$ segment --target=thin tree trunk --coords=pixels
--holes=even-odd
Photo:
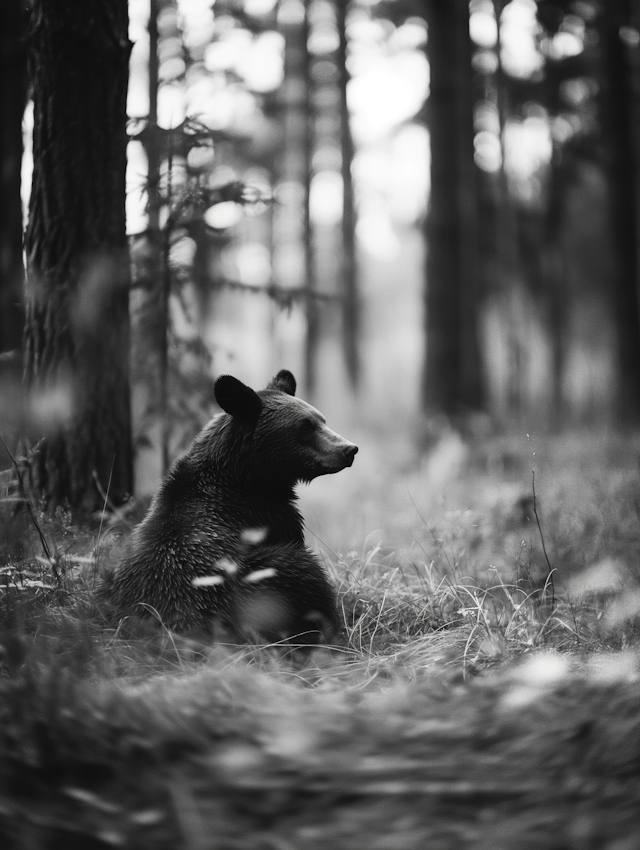
[[[162,208],[162,198],[160,192],[160,169],[162,158],[158,125],[158,88],[160,83],[158,51],[158,0],[149,0],[149,119],[147,125],[147,189],[149,222],[148,226],[151,261],[151,277],[149,281],[152,310],[158,314],[152,324],[157,330],[155,337],[158,360],[158,417],[160,448],[160,473],[163,477],[169,468],[169,298],[171,294],[171,273],[169,267],[168,232],[162,233],[160,226],[160,212]]]
[[[168,384],[168,269],[164,263],[166,234],[162,232],[161,223],[162,199],[160,181],[160,175],[163,152],[163,140],[157,122],[157,114],[159,79],[158,30],[159,0],[149,0],[149,18],[147,28],[149,39],[148,81],[147,88],[149,105],[146,125],[139,135],[147,158],[146,205],[147,223],[144,261],[135,266],[137,279],[132,301],[132,344],[134,424],[144,423],[144,440],[138,447],[135,458],[136,474],[143,480],[155,480],[158,484],[167,470],[169,462]]]
[[[22,118],[26,103],[27,74],[24,38],[25,15],[20,0],[3,0],[0,4],[0,117],[0,225],[0,352],[18,352],[21,347],[24,317],[23,298],[24,273],[22,257],[22,230],[21,163],[23,150],[22,133]]]
[[[0,428],[12,454],[18,446],[22,409],[21,389],[22,363],[22,338],[24,323],[24,272],[22,254],[22,238],[23,220],[21,194],[21,164],[23,151],[22,120],[26,102],[27,76],[26,53],[24,42],[26,17],[20,0],[4,0],[0,5],[0,197],[3,201],[0,205]],[[11,457],[0,442],[0,470],[11,466]]]
[[[505,132],[509,110],[505,73],[502,64],[502,41],[501,16],[507,0],[493,0],[497,31],[497,42],[496,46],[497,66],[495,77],[496,99],[501,158],[500,167],[496,175],[499,189],[496,222],[497,228],[496,237],[498,266],[507,328],[508,348],[507,412],[515,416],[520,415],[523,411],[524,366],[525,352],[520,338],[522,301],[517,212],[513,204],[507,178]]]
[[[169,304],[171,285],[168,241],[170,237],[168,230],[162,232],[160,222],[162,203],[160,187],[160,176],[162,157],[157,111],[159,80],[159,63],[158,0],[150,0],[149,35],[149,78],[148,82],[149,112],[146,139],[146,149],[148,160],[147,189],[148,197],[148,233],[150,252],[150,273],[149,287],[150,305],[153,315],[151,325],[157,333],[152,333],[150,341],[155,349],[152,353],[158,360],[157,410],[160,448],[160,473],[163,477],[169,468],[169,416],[168,393],[169,361]],[[152,395],[155,388],[150,388]]]
[[[546,304],[548,311],[548,324],[551,347],[551,397],[553,422],[559,428],[564,420],[564,403],[563,384],[566,356],[567,315],[565,272],[565,256],[560,236],[563,231],[564,217],[564,201],[566,189],[566,178],[559,160],[559,153],[554,144],[550,166],[550,183],[548,207],[545,218],[546,252],[545,285]]]
[[[473,157],[472,74],[469,29],[469,10],[467,0],[425,0],[424,8],[428,27],[428,52],[431,74],[431,87],[428,105],[429,126],[431,142],[431,194],[425,234],[427,243],[426,290],[426,364],[423,376],[423,404],[426,411],[454,416],[480,407],[483,401],[477,325],[478,315],[478,259],[476,174]]]
[[[359,328],[359,308],[355,232],[356,219],[352,170],[354,154],[354,146],[350,123],[350,117],[347,100],[347,90],[350,77],[347,65],[347,49],[346,16],[348,0],[337,0],[337,24],[340,38],[338,60],[340,83],[341,168],[343,188],[342,238],[343,258],[341,271],[343,303],[343,329],[344,347],[347,372],[352,388],[356,388],[359,381],[360,368],[358,352]]]
[[[305,343],[305,378],[306,390],[310,398],[314,397],[316,391],[318,351],[320,332],[320,319],[317,301],[314,296],[317,288],[317,278],[315,262],[314,237],[310,203],[311,197],[311,186],[313,178],[313,156],[315,145],[315,131],[314,84],[312,72],[312,57],[308,49],[310,30],[310,3],[306,3],[301,38],[302,57],[304,64],[304,77],[305,99],[302,106],[304,126],[303,146],[304,164],[304,258],[306,285],[309,295],[306,301],[306,315],[307,325]]]
[[[628,0],[611,0],[602,5],[600,27],[603,50],[604,74],[605,84],[601,100],[603,112],[609,169],[609,181],[612,204],[615,274],[614,308],[617,326],[619,389],[619,414],[624,421],[637,422],[640,418],[640,317],[638,295],[639,273],[638,250],[638,166],[634,133],[633,113],[635,101],[626,46],[620,36],[620,28],[630,23],[631,8]]]
[[[279,19],[280,30],[285,40],[284,63],[284,80],[280,90],[281,128],[281,149],[275,160],[279,187],[287,190],[286,202],[275,206],[273,226],[274,252],[274,280],[285,289],[306,286],[309,296],[305,304],[292,306],[293,311],[305,321],[307,333],[300,347],[284,335],[278,340],[279,318],[275,317],[276,339],[280,344],[279,359],[283,357],[289,362],[298,362],[303,375],[304,393],[312,395],[315,376],[315,350],[313,341],[315,305],[312,301],[315,288],[315,274],[309,205],[311,179],[309,158],[310,134],[310,106],[308,102],[307,57],[306,31],[309,24],[306,15],[308,10],[301,5],[284,4]],[[299,185],[304,192],[289,191]]]
[[[126,100],[130,44],[127,37],[128,17],[126,0],[34,0],[30,33],[30,58],[34,97],[34,170],[26,241],[27,263],[27,314],[25,345],[27,386],[42,412],[39,421],[41,438],[32,459],[31,474],[34,490],[48,507],[66,505],[84,513],[102,508],[105,491],[114,503],[122,502],[132,489],[132,461],[129,386],[129,270],[125,226]]]

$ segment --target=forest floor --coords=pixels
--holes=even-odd
[[[4,848],[147,848],[245,850],[421,850],[425,848],[633,850],[640,846],[640,437],[599,433],[531,440],[527,435],[472,441],[448,433],[418,459],[407,450],[363,438],[354,469],[312,484],[301,496],[311,544],[317,543],[338,587],[345,628],[338,646],[316,649],[305,661],[278,648],[203,646],[166,632],[128,634],[103,625],[91,594],[97,569],[118,557],[131,523],[121,513],[102,516],[97,530],[76,529],[66,514],[33,520],[6,497],[0,519],[5,546],[0,552],[0,845]],[[53,556],[44,558],[40,532]]]

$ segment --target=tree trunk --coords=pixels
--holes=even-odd
[[[426,288],[426,365],[423,377],[423,403],[425,411],[455,416],[480,407],[482,403],[481,375],[477,326],[478,298],[477,190],[473,148],[472,77],[468,0],[425,0],[431,82],[428,110],[431,145],[431,194],[425,234],[427,243]]]
[[[288,332],[280,333],[282,326],[279,307],[275,306],[274,333],[278,361],[297,362],[301,375],[302,392],[311,399],[315,391],[317,356],[317,332],[319,318],[314,296],[316,281],[314,233],[311,224],[309,205],[311,181],[311,149],[316,129],[309,123],[315,119],[315,107],[309,101],[310,75],[307,33],[309,22],[307,5],[295,4],[283,4],[278,19],[280,31],[285,39],[284,62],[284,80],[280,90],[280,109],[281,149],[275,161],[277,190],[286,194],[285,202],[275,205],[273,223],[273,258],[274,282],[285,289],[306,286],[308,297],[302,305],[294,304],[291,312],[306,325],[305,339],[293,340]]]
[[[26,19],[20,0],[4,0],[0,5],[0,129],[0,262],[0,428],[11,452],[15,452],[20,424],[21,405],[20,390],[22,366],[21,349],[24,320],[24,273],[22,255],[21,161],[23,152],[22,119],[26,101],[27,75],[24,30]],[[11,463],[10,456],[0,443],[0,469],[6,469]]]
[[[640,418],[640,317],[638,295],[638,188],[638,170],[633,115],[635,100],[626,46],[620,36],[620,29],[630,23],[630,5],[628,0],[611,0],[601,6],[600,31],[604,66],[602,104],[612,205],[615,272],[614,306],[617,325],[620,416],[624,421],[636,423]]]
[[[30,56],[34,101],[34,170],[26,242],[27,262],[26,381],[40,415],[34,425],[40,440],[32,457],[31,474],[33,489],[48,508],[64,505],[82,513],[101,509],[106,492],[113,503],[121,503],[133,488],[129,385],[129,272],[125,225],[126,101],[130,44],[127,37],[128,16],[126,0],[34,0],[30,33]]]
[[[554,141],[550,165],[549,192],[548,205],[545,216],[545,280],[544,293],[547,310],[549,336],[551,348],[551,398],[552,422],[558,428],[563,424],[565,401],[564,403],[563,384],[566,358],[567,316],[567,300],[565,262],[564,250],[561,235],[564,229],[566,184],[568,180],[566,168],[562,166],[557,145]]]
[[[304,262],[306,285],[309,295],[306,301],[306,315],[307,325],[305,343],[305,382],[306,390],[310,398],[314,398],[317,390],[317,379],[320,333],[320,318],[318,304],[315,296],[318,281],[316,272],[314,234],[310,203],[313,177],[313,158],[315,147],[315,89],[312,71],[313,58],[308,48],[311,27],[309,2],[305,6],[301,37],[301,56],[304,66],[303,74],[304,84],[303,124],[304,190]]]
[[[135,457],[136,473],[144,469],[144,475],[160,481],[168,469],[169,461],[168,372],[170,271],[164,261],[164,247],[168,232],[161,227],[163,200],[160,182],[163,153],[162,132],[158,126],[159,54],[158,16],[163,6],[158,0],[149,0],[148,33],[149,37],[148,86],[149,111],[146,125],[140,136],[147,159],[146,194],[147,230],[143,238],[145,242],[144,261],[136,264],[135,271],[136,280],[131,304],[132,326],[132,350],[131,354],[134,407],[134,426],[140,420],[145,421],[143,437]]]
[[[506,412],[515,422],[526,412],[526,369],[527,351],[522,339],[522,323],[524,304],[524,284],[519,244],[520,240],[518,212],[512,198],[506,168],[506,141],[505,132],[510,111],[507,78],[502,65],[502,13],[509,0],[492,0],[497,29],[495,89],[501,157],[501,163],[496,175],[498,191],[496,215],[496,238],[499,281],[507,331],[507,357]]]
[[[0,5],[0,105],[0,196],[2,200],[0,207],[0,352],[18,351],[21,346],[24,315],[23,306],[22,218],[21,185],[21,163],[23,150],[22,133],[22,119],[26,101],[27,74],[24,41],[25,17],[20,0],[4,0]]]
[[[346,15],[348,0],[337,0],[337,24],[340,38],[338,60],[340,88],[341,167],[343,188],[342,239],[343,256],[342,267],[342,294],[344,299],[343,316],[343,331],[344,347],[347,372],[352,388],[357,388],[360,370],[358,351],[359,327],[359,313],[355,229],[356,220],[352,168],[354,149],[347,98],[347,89],[350,76],[347,66],[347,50]]]

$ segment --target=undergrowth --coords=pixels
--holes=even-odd
[[[609,846],[597,830],[636,844],[634,796],[640,771],[640,723],[636,711],[640,670],[640,586],[637,572],[635,470],[626,470],[627,456],[620,451],[617,464],[600,459],[584,484],[543,473],[537,502],[529,474],[520,470],[521,488],[508,481],[497,500],[481,502],[488,481],[504,480],[475,454],[465,480],[451,479],[447,500],[427,513],[420,507],[412,545],[406,548],[372,542],[342,555],[324,550],[325,565],[335,581],[343,628],[335,643],[304,656],[285,646],[231,646],[193,641],[150,623],[111,623],[96,601],[95,587],[102,570],[117,561],[134,520],[124,512],[103,515],[88,529],[76,528],[68,514],[24,516],[9,499],[0,506],[5,545],[0,555],[0,840],[6,847],[158,847],[198,849],[215,845],[226,848],[429,847]],[[607,775],[606,794],[598,783]]]
[[[351,674],[358,685],[386,674],[397,676],[400,670],[411,679],[420,674],[448,671],[465,677],[514,660],[533,650],[552,650],[582,657],[589,653],[624,649],[639,643],[639,608],[622,604],[626,599],[639,600],[610,562],[597,566],[590,585],[572,592],[572,585],[555,592],[552,569],[543,583],[537,582],[524,567],[507,579],[493,566],[479,577],[465,576],[452,569],[443,570],[421,552],[385,551],[377,546],[359,555],[355,553],[325,563],[338,588],[338,604],[343,627],[334,645],[314,654],[322,659],[322,675],[316,662],[305,660],[304,664],[315,668],[313,683],[336,676],[342,685]],[[110,623],[96,600],[95,588],[105,561],[117,558],[124,540],[110,531],[97,542],[93,533],[67,534],[65,517],[43,518],[39,533],[60,534],[49,559],[37,554],[8,562],[0,571],[0,671],[13,676],[31,656],[42,666],[54,663],[82,673],[108,678],[139,678],[159,672],[183,672],[211,659],[219,649],[176,635],[150,621]],[[284,646],[250,647],[224,647],[228,663],[255,662],[286,674],[300,665],[298,657]]]
[[[640,538],[640,475],[628,457],[637,453],[635,439],[617,437],[598,441],[550,441],[546,461],[536,457],[544,490],[536,493],[535,472],[528,471],[530,445],[516,449],[511,441],[483,444],[468,456],[464,474],[456,470],[445,480],[439,472],[442,501],[427,512],[410,496],[417,523],[411,548],[387,547],[374,540],[344,555],[324,550],[325,563],[336,584],[344,627],[335,648],[325,651],[327,678],[336,666],[342,682],[347,668],[360,680],[369,669],[377,677],[386,664],[393,671],[452,669],[464,676],[511,661],[532,650],[551,649],[576,655],[634,647],[639,637],[640,586],[635,541]],[[0,516],[5,544],[0,551],[0,645],[4,646],[2,663],[6,673],[16,669],[19,658],[46,643],[48,656],[58,653],[63,657],[79,646],[99,660],[103,675],[116,676],[182,668],[184,660],[209,658],[210,650],[160,628],[126,624],[116,628],[104,619],[93,593],[102,570],[116,562],[141,511],[134,505],[98,516],[91,528],[76,528],[69,513],[39,514],[13,494],[0,501]],[[268,658],[270,666],[278,654],[234,647],[235,657]],[[435,463],[420,466],[427,485]],[[565,456],[565,465],[557,464],[558,454]],[[416,485],[411,473],[407,487]]]

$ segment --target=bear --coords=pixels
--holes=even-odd
[[[214,384],[214,396],[222,412],[214,416],[169,470],[141,523],[135,528],[126,551],[114,573],[105,581],[104,590],[115,615],[151,615],[175,632],[229,635],[234,642],[311,644],[331,641],[338,628],[336,593],[318,559],[305,547],[302,517],[296,503],[295,485],[352,466],[358,447],[328,428],[324,415],[296,395],[296,380],[290,371],[281,369],[264,390],[257,392],[231,375],[221,375]]]

